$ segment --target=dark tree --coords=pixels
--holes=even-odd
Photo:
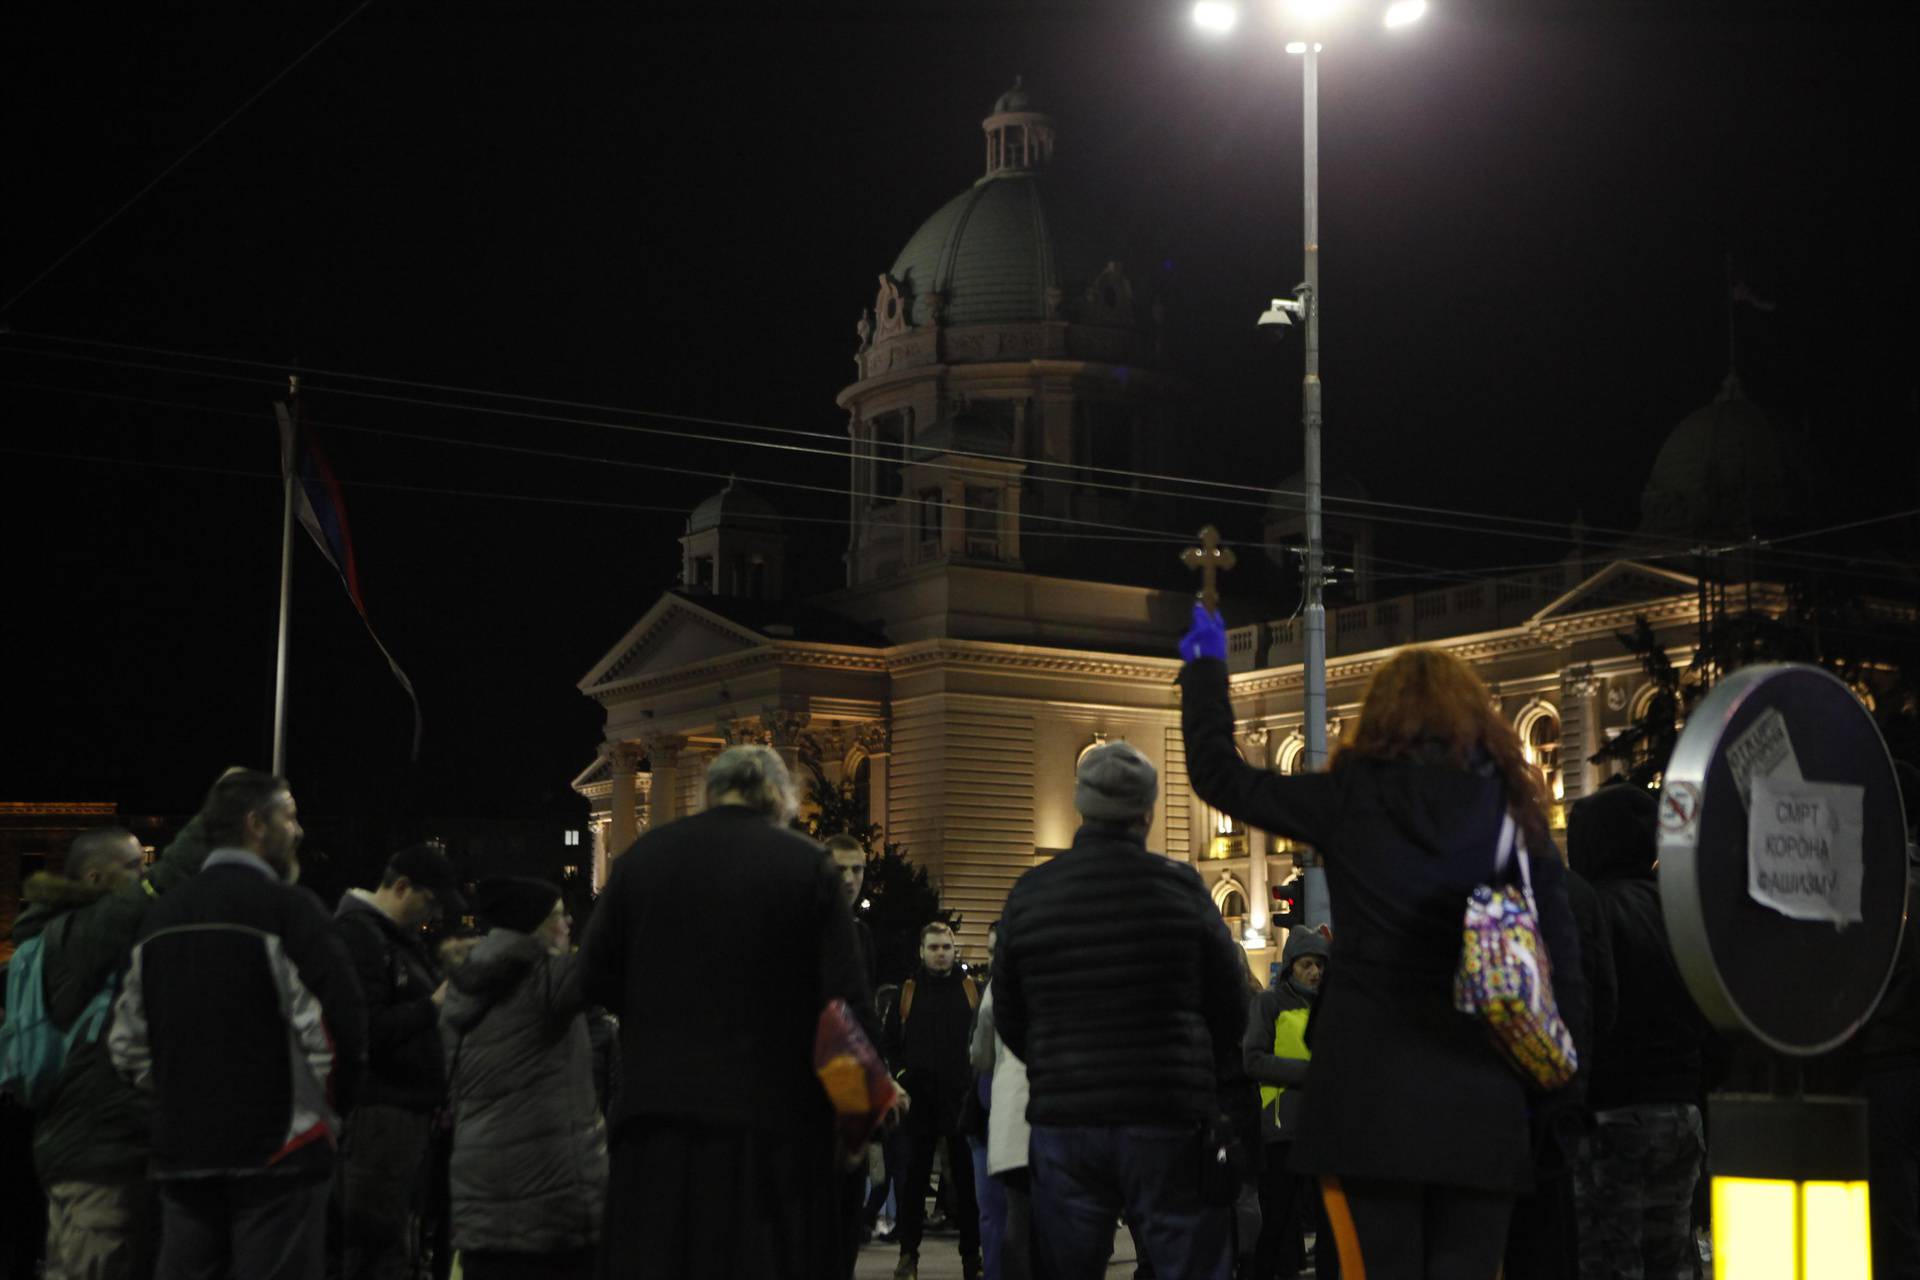
[[[1646,618],[1636,617],[1633,631],[1616,633],[1623,646],[1637,657],[1656,691],[1641,717],[1588,758],[1594,764],[1612,764],[1637,786],[1658,784],[1689,713],[1719,677],[1755,663],[1790,662],[1821,666],[1862,695],[1896,759],[1920,760],[1920,632],[1910,606],[1904,609],[1867,599],[1825,578],[1817,576],[1788,580],[1778,609],[1741,608],[1737,613],[1710,606],[1689,668],[1675,668]]]
[[[868,924],[874,938],[880,983],[898,983],[910,974],[917,963],[920,928],[935,920],[956,924],[953,914],[942,907],[939,894],[924,869],[914,865],[897,842],[883,840],[881,827],[871,822],[852,782],[829,783],[816,760],[802,759],[809,772],[809,809],[795,824],[818,841],[840,833],[855,837],[866,851],[866,876],[863,893],[864,907],[856,907],[856,914]]]

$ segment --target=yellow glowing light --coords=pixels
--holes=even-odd
[[[1714,1280],[1871,1280],[1867,1182],[1809,1182],[1748,1178],[1717,1177],[1712,1180]]]
[[[1801,1188],[1804,1231],[1802,1242],[1803,1275],[1810,1280],[1867,1280],[1871,1276],[1868,1183],[1862,1182],[1807,1182]]]
[[[1795,1239],[1797,1185],[1790,1181],[1715,1177],[1711,1186],[1714,1280],[1796,1280]]]

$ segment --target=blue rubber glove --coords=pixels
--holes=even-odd
[[[1218,614],[1206,608],[1203,603],[1196,601],[1193,607],[1193,624],[1179,642],[1179,653],[1183,660],[1189,662],[1204,658],[1225,659],[1227,655],[1227,637],[1223,621]]]

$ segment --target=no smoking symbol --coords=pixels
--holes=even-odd
[[[1695,823],[1699,814],[1700,802],[1700,791],[1696,785],[1689,782],[1677,781],[1667,784],[1663,791],[1659,808],[1659,823],[1662,829],[1672,832],[1684,831]]]

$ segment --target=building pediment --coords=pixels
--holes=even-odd
[[[577,687],[589,696],[613,686],[627,684],[659,673],[766,646],[770,637],[704,607],[685,596],[670,592],[657,601],[613,648],[582,678]]]
[[[1609,564],[1539,610],[1530,621],[1539,624],[1588,613],[1619,609],[1631,605],[1669,599],[1696,592],[1699,581],[1692,576],[1630,560],[1621,560]]]

